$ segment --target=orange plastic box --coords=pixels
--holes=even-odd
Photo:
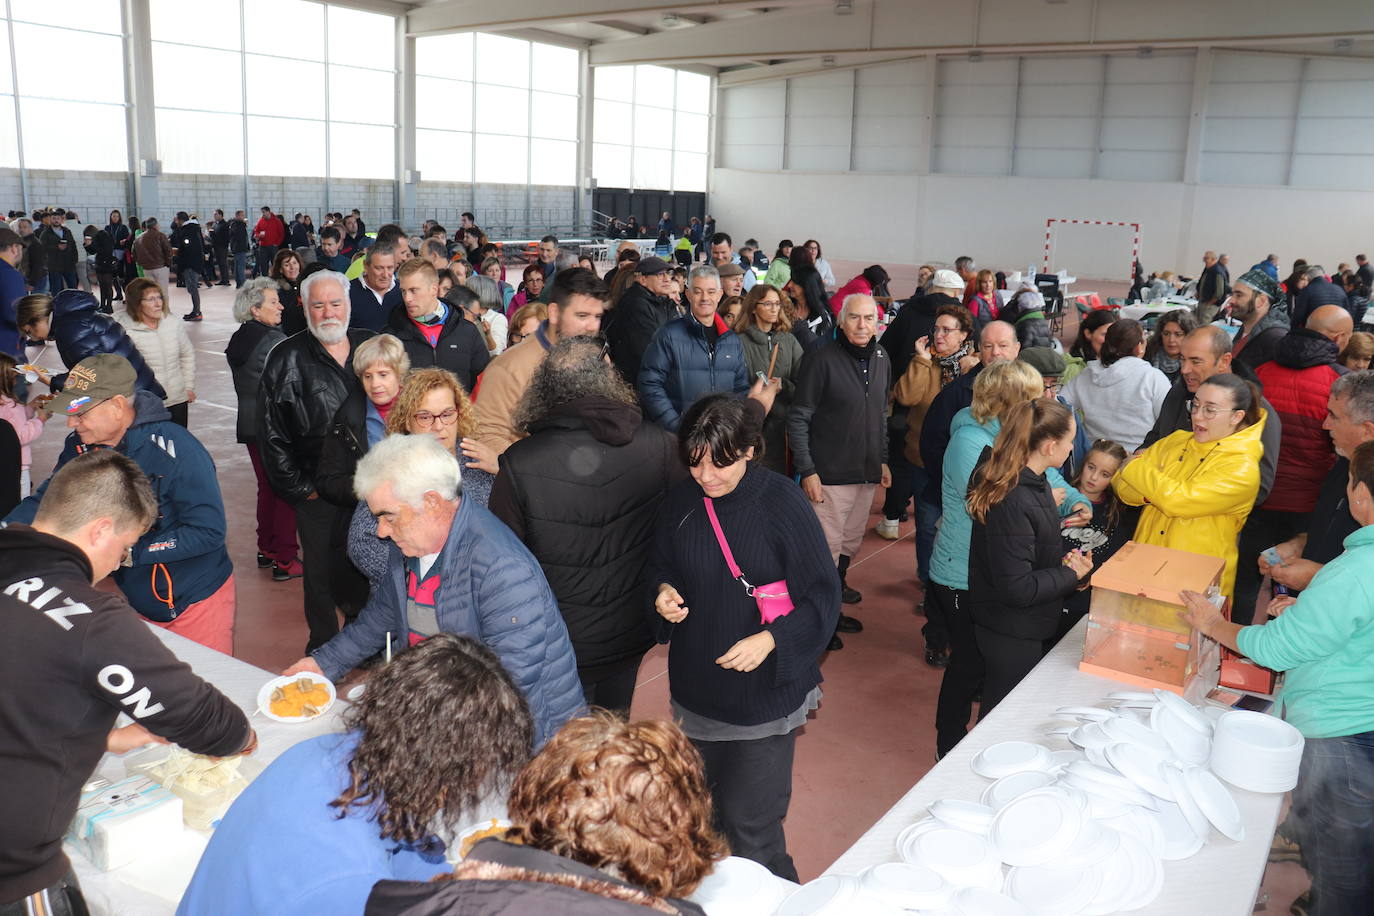
[[[1225,561],[1219,558],[1131,541],[1125,545],[1093,575],[1091,603],[1080,670],[1148,689],[1159,688],[1183,695],[1205,664],[1215,666],[1214,653],[1204,663],[1200,638],[1178,614],[1184,609],[1179,592],[1189,590],[1205,594],[1220,583]]]

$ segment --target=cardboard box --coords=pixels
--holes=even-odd
[[[1091,603],[1080,670],[1148,689],[1160,688],[1184,695],[1200,673],[1210,680],[1217,663],[1202,654],[1202,640],[1180,616],[1184,608],[1179,592],[1189,590],[1205,594],[1219,586],[1225,563],[1221,558],[1133,542],[1129,542],[1093,574]]]

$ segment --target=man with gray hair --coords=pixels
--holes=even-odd
[[[1311,265],[1306,271],[1307,285],[1295,295],[1291,312],[1292,327],[1297,328],[1306,327],[1309,318],[1316,309],[1326,305],[1337,305],[1351,313],[1349,298],[1341,286],[1328,280],[1325,269],[1320,265]]]
[[[360,460],[354,479],[354,490],[378,522],[377,536],[391,541],[388,575],[355,622],[287,669],[287,675],[311,670],[336,681],[362,661],[389,646],[400,652],[440,632],[468,636],[484,643],[496,653],[528,701],[536,727],[536,745],[542,745],[567,721],[585,711],[575,658],[566,627],[538,562],[517,537],[490,512],[462,496],[460,467],[454,456],[431,435],[392,436],[379,442]]]
[[[702,265],[694,268],[688,275],[689,314],[668,322],[656,331],[640,364],[637,385],[645,412],[654,422],[671,432],[676,432],[683,413],[695,400],[706,394],[725,391],[741,395],[749,391],[750,381],[741,343],[716,310],[721,294],[720,276],[715,267]]]
[[[324,270],[309,275],[301,285],[300,298],[304,304],[307,329],[288,338],[272,349],[263,370],[258,391],[258,443],[266,475],[276,493],[295,506],[298,534],[302,551],[305,616],[310,632],[308,649],[319,647],[338,631],[336,601],[348,617],[357,614],[366,582],[347,560],[341,545],[348,526],[346,512],[321,498],[313,479],[325,436],[340,405],[359,384],[351,366],[354,347],[374,334],[369,330],[349,327],[350,310],[347,279],[338,272]]]
[[[376,332],[383,331],[394,308],[402,304],[401,293],[395,282],[395,275],[398,264],[398,252],[392,248],[374,244],[364,254],[362,275],[350,282],[348,291],[351,309],[350,326]]]
[[[653,537],[656,514],[668,487],[687,476],[672,435],[644,419],[634,392],[603,357],[602,343],[585,335],[556,342],[535,371],[513,420],[518,432],[529,434],[505,450],[488,506],[531,550],[542,566],[569,632],[578,664],[578,673],[587,703],[628,716],[641,658],[654,642],[640,581]]]
[[[847,570],[862,541],[876,485],[890,486],[886,416],[891,374],[890,360],[877,340],[877,304],[871,295],[853,294],[845,298],[839,316],[839,333],[836,338],[808,351],[803,359],[787,423],[794,463],[803,488],[819,519],[838,571],[844,604],[862,601],[861,594],[846,585]],[[841,614],[836,629],[840,632],[860,632],[863,625],[856,619]],[[844,647],[837,635],[832,637],[831,651]]]

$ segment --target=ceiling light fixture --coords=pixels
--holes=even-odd
[[[1354,44],[1353,39],[1349,38],[1339,38],[1334,41],[1335,50],[1339,53],[1349,53],[1353,50]]]
[[[983,52],[980,50],[972,50],[968,52],[968,61],[972,63],[980,62],[983,58]]]
[[[1143,59],[1148,59],[1152,57],[1153,53],[1153,48],[1149,46],[1142,46],[1138,48],[1137,53],[1138,58]]]
[[[830,68],[836,66],[836,57],[832,55],[827,55],[822,57],[821,63],[823,67]]]
[[[680,20],[678,16],[675,12],[667,12],[662,16],[661,23],[664,28],[675,28],[680,24]]]
[[[834,12],[838,15],[851,15],[854,11],[854,0],[836,0]]]

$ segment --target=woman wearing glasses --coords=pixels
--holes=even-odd
[[[447,370],[435,368],[420,368],[409,372],[386,417],[385,435],[433,435],[451,452],[456,455],[462,468],[461,495],[479,505],[487,506],[494,476],[473,466],[460,447],[476,431],[477,419],[475,408],[455,375]],[[356,506],[348,531],[347,548],[349,559],[374,584],[387,573],[388,543],[377,536],[377,521],[371,514],[365,501],[355,500]]]
[[[1199,386],[1192,402],[1192,431],[1181,430],[1157,441],[1124,467],[1112,481],[1116,493],[1126,505],[1144,506],[1134,540],[1225,559],[1222,593],[1232,595],[1237,561],[1236,539],[1258,495],[1260,479],[1261,437],[1267,418],[1256,386],[1231,373],[1213,375]]]

